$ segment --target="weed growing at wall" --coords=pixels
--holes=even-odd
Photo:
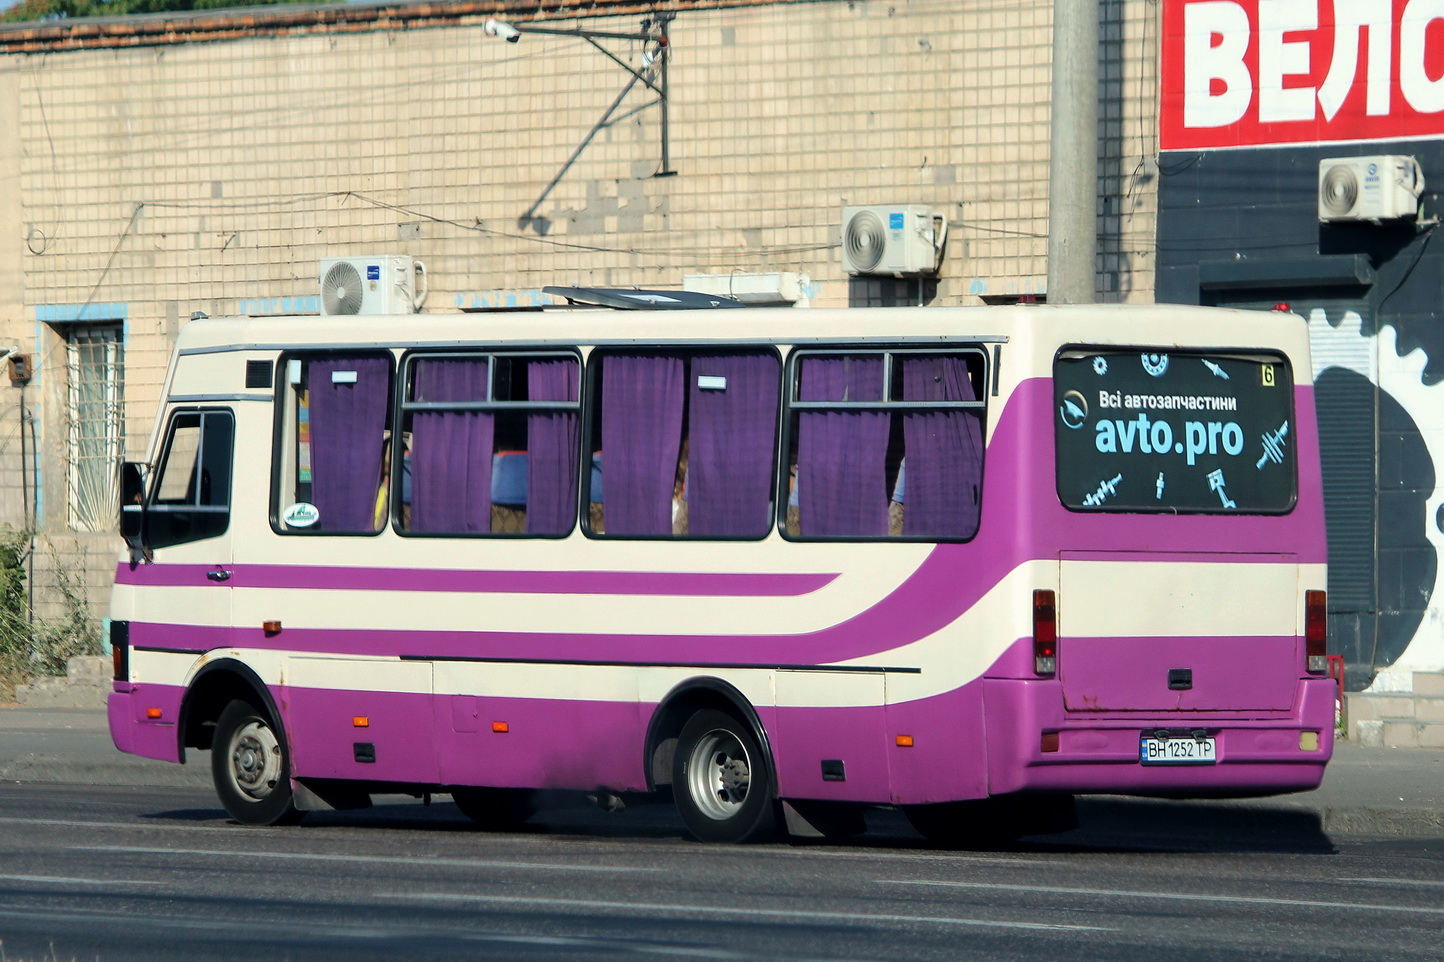
[[[35,676],[64,674],[69,657],[101,654],[102,648],[99,627],[91,616],[83,579],[84,565],[67,565],[62,563],[53,544],[46,543],[55,577],[54,590],[60,613],[55,617],[35,618],[31,616],[26,594],[26,565],[39,544],[32,533],[6,525],[0,528],[0,701],[12,698],[16,686]]]

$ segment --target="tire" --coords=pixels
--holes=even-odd
[[[700,841],[733,843],[761,840],[775,835],[778,823],[771,765],[748,727],[729,714],[711,709],[696,712],[681,730],[673,763],[673,801],[690,833]]]
[[[266,712],[243,700],[233,700],[222,712],[217,722],[212,743],[212,774],[218,797],[229,814],[242,824],[261,825],[293,824],[304,814],[295,807],[290,778],[289,750],[279,726]]]
[[[513,831],[519,829],[537,810],[534,792],[526,789],[456,787],[450,790],[453,801],[461,812],[480,828],[491,831]]]

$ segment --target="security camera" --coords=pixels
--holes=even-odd
[[[515,43],[519,41],[521,34],[519,30],[511,24],[497,20],[493,18],[486,21],[484,25],[484,32],[488,35],[502,38],[511,43]]]

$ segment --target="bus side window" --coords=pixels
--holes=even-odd
[[[898,351],[871,350],[846,353],[802,352],[795,362],[791,410],[792,438],[785,531],[790,538],[965,540],[976,534],[980,516],[983,405],[977,387],[983,372],[980,352]]]
[[[594,353],[600,411],[593,421],[592,468],[589,484],[589,532],[594,535],[712,538],[763,538],[770,531],[781,363],[771,350],[740,350],[727,353],[646,354]]]
[[[406,447],[400,515],[402,530],[412,534],[561,536],[575,528],[577,477],[580,364],[576,355],[521,352],[416,355],[409,361],[407,391],[403,406]]]
[[[281,414],[282,440],[277,468],[277,499],[278,529],[287,533],[344,534],[370,534],[382,529],[377,519],[378,486],[386,449],[391,389],[391,359],[383,354],[326,354],[307,357],[289,357],[286,362],[287,382]]]
[[[232,413],[227,410],[181,412],[172,419],[148,509],[148,540],[151,548],[161,548],[219,536],[227,530],[229,518],[234,427]]]

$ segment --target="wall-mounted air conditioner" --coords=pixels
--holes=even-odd
[[[380,255],[322,259],[319,270],[321,310],[322,315],[388,314],[412,313],[419,311],[427,293],[427,278],[425,266],[422,262],[403,255]]]
[[[1398,155],[1372,155],[1319,160],[1317,209],[1319,221],[1327,223],[1334,222],[1380,221],[1416,217],[1418,210],[1418,200],[1424,186],[1424,179],[1418,163],[1413,157]]]
[[[947,218],[926,205],[874,205],[844,207],[842,230],[843,267],[848,274],[901,276],[935,274],[940,267],[947,231]]]

